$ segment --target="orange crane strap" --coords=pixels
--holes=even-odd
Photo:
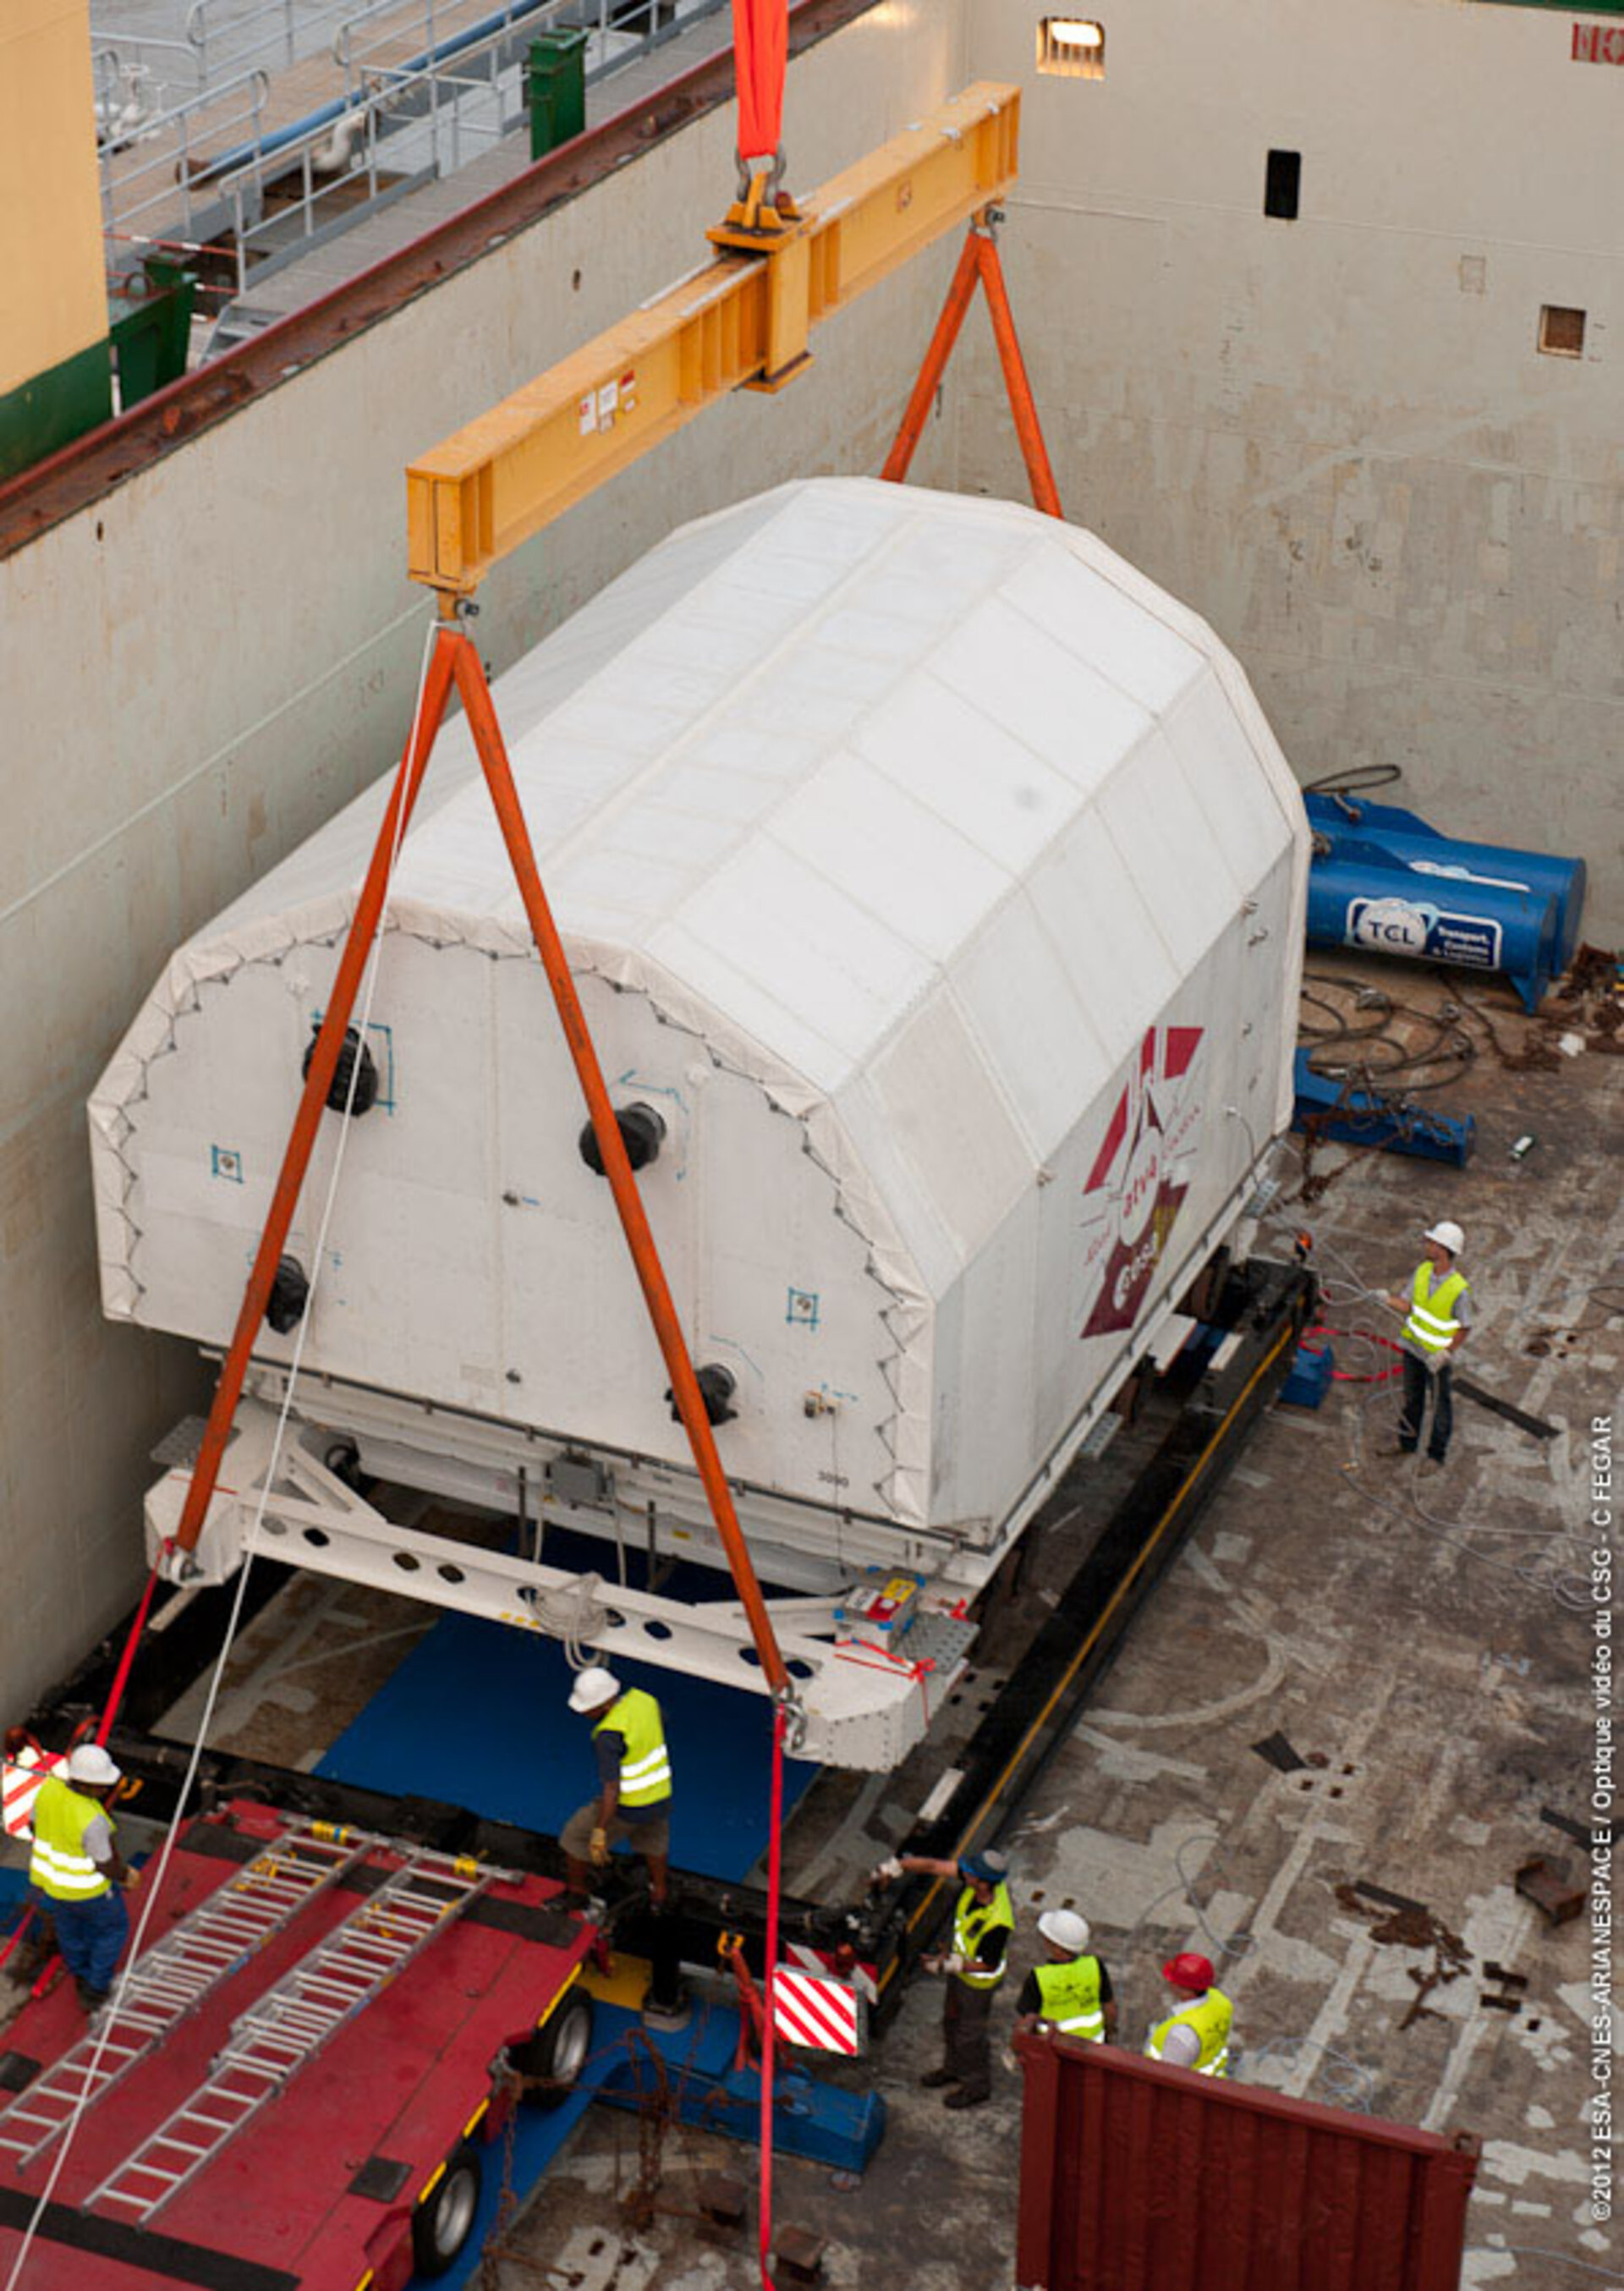
[[[742,164],[775,156],[780,148],[789,34],[787,0],[733,0],[736,86],[738,107],[738,151]]]

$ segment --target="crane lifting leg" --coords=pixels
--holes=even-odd
[[[1015,327],[997,249],[991,208],[973,220],[930,344],[881,475],[887,480],[903,483],[978,281],[984,286],[1008,394],[1035,506],[1056,518],[1063,514]]]
[[[736,1584],[768,1685],[780,1701],[790,1700],[790,1676],[765,1606],[689,1355],[567,961],[545,896],[478,652],[458,626],[449,600],[444,605],[415,723],[402,760],[350,929],[235,1331],[224,1361],[174,1540],[181,1555],[193,1549],[204,1523],[277,1265],[293,1220],[358,987],[382,919],[392,866],[414,805],[453,681],[462,700],[526,911],[588,1107],[602,1161],[671,1384],[671,1389]]]

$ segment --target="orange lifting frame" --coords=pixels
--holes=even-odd
[[[195,1548],[213,1492],[250,1358],[294,1214],[366,961],[382,923],[393,857],[405,836],[454,683],[461,696],[693,1457],[772,1693],[784,1704],[792,1693],[666,1278],[538,868],[479,654],[457,623],[456,592],[470,590],[494,563],[721,393],[742,383],[775,384],[806,364],[806,326],[969,213],[972,221],[948,295],[882,477],[903,481],[977,282],[982,283],[1035,505],[1058,518],[1061,508],[1016,334],[992,229],[993,197],[1014,177],[1018,92],[981,84],[826,189],[808,215],[761,255],[726,253],[705,279],[672,289],[626,327],[611,331],[407,470],[411,574],[439,590],[441,615],[414,724],[399,765],[323,1017],[263,1230],[173,1540],[181,1552]],[[626,360],[655,349],[663,361],[663,396],[625,406]],[[598,417],[605,375],[616,385],[607,428]]]

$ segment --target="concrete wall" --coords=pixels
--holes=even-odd
[[[0,856],[0,1700],[17,1712],[117,1616],[137,1586],[148,1448],[206,1387],[186,1349],[100,1322],[82,1106],[91,1084],[170,950],[391,760],[404,736],[430,607],[404,578],[404,463],[703,257],[703,229],[732,190],[733,117],[719,111],[0,565],[0,727],[7,810]],[[881,458],[942,295],[954,251],[945,246],[819,331],[811,373],[780,397],[741,393],[542,537],[489,582],[478,631],[499,666],[679,520],[800,473],[872,470]],[[895,133],[963,80],[958,1],[889,0],[793,65],[785,125],[794,184],[810,186]],[[920,475],[949,476],[936,429],[921,450]]]
[[[1106,73],[1099,83],[1037,75],[1033,59],[1040,0],[974,0],[971,71],[1024,81],[1023,179],[1004,241],[1011,288],[1066,510],[1210,619],[1239,655],[1300,776],[1379,760],[1403,765],[1406,799],[1447,831],[1587,855],[1592,865],[1589,936],[1624,940],[1624,611],[1619,574],[1624,507],[1624,69],[1570,60],[1572,20],[1562,13],[1454,0],[1260,0],[1203,9],[1182,0],[1100,0]],[[1001,493],[1022,486],[985,322],[976,319],[967,385],[955,395],[961,484]],[[1272,146],[1302,153],[1300,220],[1264,218],[1265,155]],[[1542,303],[1588,310],[1583,358],[1542,357],[1535,347]]]

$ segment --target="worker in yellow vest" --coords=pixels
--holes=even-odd
[[[1414,1454],[1419,1443],[1428,1394],[1433,1397],[1433,1418],[1427,1459],[1419,1467],[1422,1474],[1437,1473],[1443,1466],[1452,1428],[1451,1362],[1466,1338],[1473,1315],[1469,1285],[1457,1266],[1466,1242],[1460,1226],[1443,1219],[1425,1234],[1426,1256],[1414,1272],[1409,1294],[1388,1293],[1387,1305],[1405,1316],[1402,1343],[1403,1399],[1396,1438],[1381,1451],[1392,1457]]]
[[[1041,2021],[1060,2032],[1090,2042],[1113,2042],[1117,2022],[1117,2009],[1109,1972],[1098,1957],[1089,1953],[1090,1928],[1087,1920],[1075,1911],[1061,1909],[1045,1911],[1038,1920],[1038,1931],[1045,1949],[1045,1961],[1029,1971],[1017,2001],[1017,2026]]]
[[[1214,1967],[1206,1957],[1192,1952],[1181,1952],[1162,1966],[1162,1977],[1175,1993],[1175,2006],[1152,2030],[1144,2048],[1146,2057],[1192,2069],[1206,2076],[1225,2078],[1228,2075],[1229,2036],[1233,2020],[1233,2003],[1215,1985]]]
[[[945,1976],[942,2024],[944,2063],[920,2079],[928,2089],[945,2088],[945,2106],[956,2110],[981,2105],[991,2098],[990,2018],[993,1998],[1008,1970],[1008,1949],[1015,1925],[1003,1855],[985,1851],[953,1861],[908,1854],[888,1859],[875,1874],[882,1881],[914,1873],[962,1882],[954,1909],[950,1950],[923,1957],[925,1970]]]
[[[53,1773],[42,1785],[34,1801],[29,1885],[54,1923],[58,1946],[84,2010],[91,2013],[106,2001],[128,1933],[128,1917],[120,1890],[137,1881],[117,1851],[109,1807],[122,1774],[106,1750],[97,1744],[84,1744],[73,1750],[67,1762],[67,1780]]]
[[[560,1835],[576,1907],[584,1903],[590,1885],[589,1868],[605,1869],[614,1844],[627,1841],[646,1862],[653,1903],[663,1908],[667,1898],[672,1775],[658,1700],[639,1688],[625,1689],[608,1669],[591,1665],[579,1673],[569,1700],[569,1709],[591,1719],[599,1773],[599,1796],[574,1813]]]

